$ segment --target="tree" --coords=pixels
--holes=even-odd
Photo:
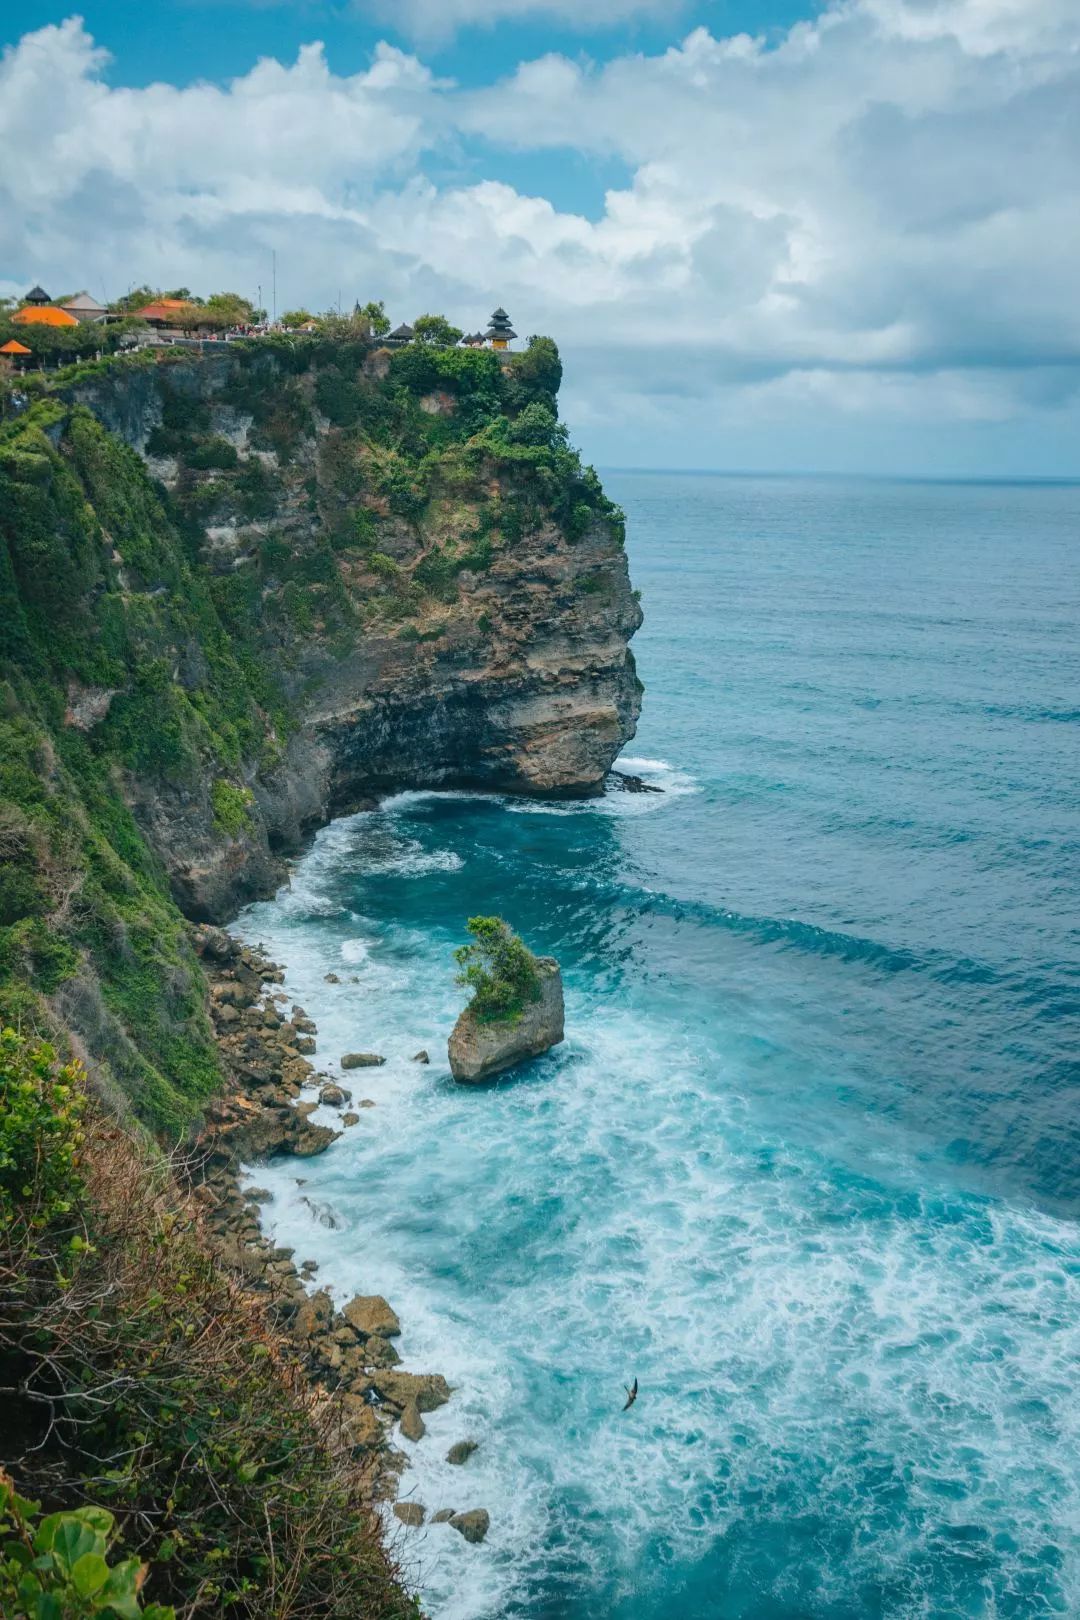
[[[296,329],[312,321],[314,316],[305,308],[301,308],[285,312],[280,319],[281,325],[287,329]]]
[[[425,314],[417,318],[413,324],[415,336],[418,341],[438,346],[452,347],[459,342],[463,334],[461,329],[455,327],[442,315]]]
[[[508,437],[510,442],[538,448],[550,448],[559,445],[565,446],[567,439],[567,429],[559,424],[554,412],[546,403],[535,400],[522,409],[509,428]]]
[[[471,1011],[480,1023],[517,1019],[526,1004],[538,1001],[541,995],[541,980],[535,956],[502,918],[477,916],[468,919],[467,928],[474,942],[459,948],[454,953],[461,970],[455,982],[472,989]]]
[[[510,406],[520,410],[535,400],[547,405],[552,412],[557,414],[557,397],[562,379],[562,363],[557,346],[551,337],[535,335],[529,337],[526,351],[512,357],[506,370]]]
[[[384,336],[390,329],[390,321],[386,313],[383,300],[369,302],[358,308],[357,313],[368,321],[373,336]]]

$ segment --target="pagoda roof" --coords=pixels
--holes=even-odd
[[[26,295],[25,302],[31,304],[46,304],[50,302],[49,296],[38,283]]]
[[[0,354],[25,356],[29,356],[32,352],[31,350],[17,341],[12,339],[0,346]]]
[[[413,327],[405,323],[401,323],[398,327],[393,330],[389,335],[394,338],[407,339],[412,339],[415,335]]]
[[[12,316],[13,322],[20,324],[38,324],[59,327],[76,327],[79,323],[77,319],[62,309],[52,306],[32,305],[21,309]]]

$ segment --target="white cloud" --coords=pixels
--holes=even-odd
[[[282,300],[318,304],[386,294],[397,319],[440,306],[471,327],[502,301],[522,331],[552,330],[569,359],[568,406],[595,435],[594,453],[620,461],[620,431],[667,421],[670,458],[722,463],[733,421],[780,422],[789,447],[798,423],[832,411],[897,423],[915,418],[914,404],[945,423],[1061,422],[1080,380],[1080,304],[1074,295],[1080,244],[1080,12],[1070,0],[838,0],[814,23],[801,23],[776,43],[697,30],[662,54],[617,56],[602,67],[552,53],[477,91],[437,80],[415,56],[381,45],[368,71],[340,77],[313,44],[288,66],[267,58],[228,85],[110,89],[103,56],[77,21],[29,34],[0,61],[0,262],[19,283],[120,290],[132,281],[266,289],[270,248],[277,248]],[[552,167],[588,160],[622,164],[628,177],[590,218],[492,179],[474,180],[476,142],[511,172],[514,152],[546,153]]]

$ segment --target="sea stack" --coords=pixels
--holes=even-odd
[[[538,999],[525,1005],[515,1018],[480,1021],[471,1003],[460,1015],[448,1042],[449,1061],[454,1080],[466,1083],[483,1081],[522,1062],[541,1055],[564,1039],[564,1005],[561,973],[557,962],[552,957],[536,957],[535,963],[540,982]]]

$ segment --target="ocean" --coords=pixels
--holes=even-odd
[[[267,1223],[337,1294],[384,1293],[401,1315],[404,1367],[444,1373],[457,1390],[409,1453],[400,1493],[428,1509],[487,1507],[492,1529],[475,1547],[443,1523],[392,1535],[432,1620],[948,1620],[1080,1614],[1080,487],[616,473],[604,481],[627,511],[631,571],[647,616],[634,648],[647,692],[639,733],[620,764],[665,790],[568,805],[410,791],[324,829],[277,899],[249,908],[239,927],[288,967],[286,988],[319,1023],[319,1064],[361,1047],[388,1060],[343,1082],[376,1104],[322,1158],[259,1167]],[[497,912],[564,966],[567,1042],[515,1077],[474,1089],[450,1081],[444,1044],[461,1002],[451,954],[474,912]],[[463,1468],[445,1463],[447,1447],[465,1437],[480,1447]],[[638,1377],[640,1398],[625,1414],[623,1386]]]

